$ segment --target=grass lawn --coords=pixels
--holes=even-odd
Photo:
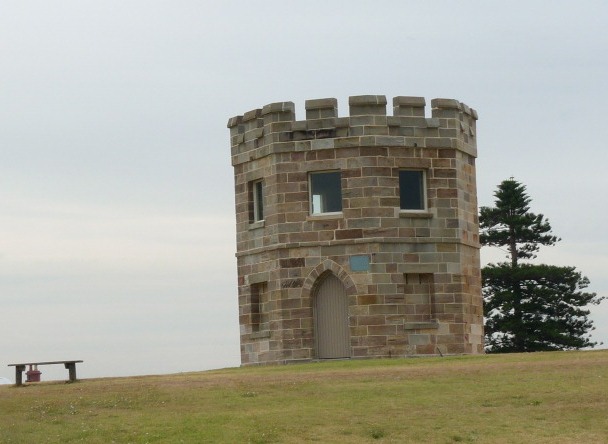
[[[82,380],[76,383],[50,382],[27,385],[23,387],[0,386],[0,443],[222,443],[289,443],[308,442],[331,443],[441,443],[464,442],[501,443],[608,443],[608,350],[595,351],[497,355],[457,357],[343,361],[281,366],[251,367],[172,375]]]

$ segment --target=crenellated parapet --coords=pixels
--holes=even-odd
[[[318,149],[336,149],[355,146],[398,146],[428,148],[454,148],[476,157],[477,151],[475,142],[477,111],[454,99],[431,99],[431,117],[426,117],[426,101],[424,97],[399,96],[393,98],[393,115],[387,115],[387,98],[383,95],[349,96],[349,116],[339,117],[337,100],[333,98],[307,100],[305,104],[306,120],[296,120],[294,102],[276,102],[231,118],[226,126],[230,127],[232,164],[235,165],[276,152],[313,150]]]

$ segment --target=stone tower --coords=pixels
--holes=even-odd
[[[392,116],[386,114],[386,96],[367,95],[349,97],[349,116],[339,117],[336,98],[309,100],[305,102],[306,120],[296,120],[293,102],[273,103],[229,119],[231,155],[235,181],[239,314],[242,364],[281,363],[305,360],[483,353],[483,319],[480,272],[475,163],[476,155],[476,111],[453,99],[432,99],[432,117],[425,117],[425,99],[421,97],[394,97]]]

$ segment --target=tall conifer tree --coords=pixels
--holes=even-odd
[[[541,213],[537,215],[530,212],[530,199],[526,193],[526,187],[512,178],[502,182],[495,193],[495,207],[481,207],[480,212],[480,240],[482,245],[507,248],[509,262],[490,264],[482,269],[486,346],[487,352],[521,352],[578,349],[598,345],[590,340],[588,333],[594,328],[586,306],[598,304],[605,298],[581,291],[588,286],[589,280],[573,267],[563,267],[523,263],[519,260],[534,259],[541,245],[552,246],[561,239],[551,234],[551,226]]]

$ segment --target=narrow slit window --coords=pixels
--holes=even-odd
[[[424,171],[420,170],[399,170],[400,210],[413,210],[415,211],[426,210],[425,177]]]
[[[250,217],[250,221],[252,223],[264,220],[263,188],[263,181],[261,180],[251,182],[252,204]]]
[[[267,288],[267,283],[261,283],[253,284],[250,289],[250,308],[252,332],[259,332],[264,328],[266,319],[265,308]]]
[[[404,281],[406,312],[406,322],[432,322],[435,316],[434,303],[434,278],[433,274],[425,273],[406,273],[404,276]]]
[[[337,213],[342,211],[341,175],[338,170],[333,172],[318,172],[310,174],[310,208],[311,214]]]

